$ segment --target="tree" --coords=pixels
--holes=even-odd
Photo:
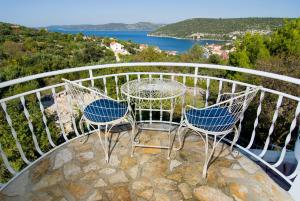
[[[283,54],[287,56],[298,54],[299,54],[300,50],[300,18],[293,20],[286,20],[284,26],[281,28],[275,31],[271,36],[269,47],[271,54],[274,55]]]
[[[159,52],[152,47],[149,47],[140,52],[135,55],[132,56],[132,60],[135,61],[140,62],[163,61],[166,56],[166,54],[162,53]]]
[[[2,46],[2,48],[1,48],[4,54],[8,56],[7,57],[11,58],[16,59],[20,58],[24,53],[23,49],[23,45],[21,43],[17,43],[12,41],[5,41]]]
[[[250,66],[250,61],[246,50],[242,50],[244,51],[239,51],[231,53],[230,52],[229,59],[229,65],[242,67],[249,68]]]
[[[203,48],[198,44],[194,44],[196,45],[193,45],[191,49],[188,50],[188,54],[189,54],[194,58],[198,58],[198,59],[202,58],[204,52]]]
[[[209,56],[208,61],[209,63],[216,64],[221,64],[221,60],[220,56],[216,54],[213,54]]]
[[[180,56],[180,60],[184,62],[200,62],[204,60],[203,55],[204,51],[202,47],[198,44],[193,45],[190,49],[189,49],[187,53],[183,54]]]

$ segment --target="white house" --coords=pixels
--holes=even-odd
[[[121,44],[114,41],[110,43],[110,48],[114,53],[117,61],[120,61],[119,55],[128,55],[130,54],[127,50],[122,47],[125,47]]]
[[[123,48],[125,47],[121,44],[114,41],[110,43],[110,47],[115,54],[127,55],[130,54],[126,49]]]
[[[121,44],[114,41],[110,43],[110,48],[111,48],[113,52],[115,52],[119,53],[123,51],[123,45],[121,45]]]

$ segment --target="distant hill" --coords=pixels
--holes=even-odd
[[[238,31],[242,34],[247,31],[263,31],[268,32],[274,29],[283,25],[284,19],[282,18],[228,18],[224,19],[220,18],[219,19],[213,18],[194,18],[163,26],[150,33],[150,35],[157,36],[165,36],[185,38],[191,38],[194,36],[209,38],[229,39],[229,35],[239,34]]]
[[[90,30],[109,31],[152,31],[164,25],[165,24],[157,24],[146,22],[140,22],[132,24],[118,23],[113,23],[94,25],[56,25],[45,27],[46,28],[49,30]]]

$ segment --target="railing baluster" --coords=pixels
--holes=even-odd
[[[11,117],[10,116],[7,111],[7,107],[5,102],[1,102],[1,105],[5,114],[7,123],[8,123],[11,129],[11,131],[12,135],[15,140],[17,148],[20,154],[22,159],[26,164],[30,164],[31,163],[27,158],[24,153],[21,145],[17,137],[17,134],[13,126]]]
[[[242,122],[244,118],[244,114],[246,107],[246,99],[245,97],[243,104],[243,111],[240,117],[238,129],[238,134],[240,134],[242,129]],[[247,86],[246,91],[249,91],[250,88],[248,87]]]
[[[103,77],[104,91],[106,96],[107,95],[108,95],[107,87],[106,82],[107,84],[106,79],[106,77]]]
[[[57,97],[56,93],[55,88],[53,88],[51,89],[54,102],[54,107],[56,111],[60,127],[62,133],[65,140],[67,141],[68,139],[66,136],[66,135],[63,123],[62,123],[60,114],[57,101]],[[68,105],[69,108],[70,103],[68,102],[67,106]]]
[[[196,89],[197,85],[198,77],[197,78],[198,74],[198,67],[195,67],[194,77],[195,75],[194,80],[194,94],[193,105],[196,106],[196,99],[197,87]]]
[[[293,172],[287,177],[292,180],[293,179],[299,175],[300,167],[300,162],[298,158],[297,163],[297,165]],[[297,138],[296,143],[295,141],[295,146],[297,146],[296,144],[298,143],[297,141],[300,140],[300,128],[298,125],[298,131]],[[295,149],[299,149],[295,147],[294,150],[295,151],[297,150]]]
[[[94,80],[93,73],[92,69],[89,69],[89,75],[91,79],[91,84],[93,88],[94,86]]]
[[[183,98],[182,96],[182,108],[181,117],[181,121],[183,121],[184,116],[183,115],[185,107],[186,97],[186,93]],[[183,76],[183,85],[186,86],[186,76]]]
[[[162,121],[163,117],[163,110],[162,112],[163,108],[163,103],[161,99],[160,102],[160,121]],[[163,80],[163,76],[164,75],[160,74],[160,80]],[[162,94],[161,93],[161,95],[162,95]]]
[[[266,140],[265,143],[264,147],[262,151],[259,155],[259,157],[263,157],[265,154],[268,148],[270,142],[270,138],[274,130],[276,120],[277,120],[279,109],[281,105],[283,97],[284,96],[279,96],[277,102],[275,112],[274,112],[272,121],[271,125],[269,129],[268,135]]]
[[[218,95],[216,103],[219,103],[221,94],[222,92],[223,81],[221,80],[220,79],[219,84]]]
[[[141,101],[142,100],[138,99],[139,105],[139,118],[141,122],[142,120],[142,116],[141,105]],[[141,75],[139,73],[138,75],[138,81],[142,80],[141,79]],[[140,93],[140,91],[138,92]],[[140,96],[140,94],[138,95]]]
[[[234,83],[233,82],[232,87],[231,93],[235,93],[236,89],[236,83]]]
[[[285,144],[281,152],[281,154],[277,162],[272,166],[277,167],[282,163],[282,162],[285,156],[287,148],[286,148],[289,143],[290,142],[292,133],[295,128],[297,123],[297,119],[299,115],[300,111],[300,103],[299,101],[297,107],[295,111],[294,118],[291,124],[290,129],[285,141]]]
[[[42,150],[40,149],[36,136],[34,132],[34,130],[30,117],[30,115],[26,107],[25,100],[24,96],[21,96],[20,99],[23,107],[23,111],[26,118],[28,122],[28,125],[32,135],[32,137],[34,144],[35,148],[40,155],[43,155],[44,154]]]
[[[41,113],[42,113],[42,118],[45,128],[45,129],[47,136],[48,140],[52,147],[56,147],[57,146],[53,143],[51,135],[47,124],[47,120],[44,112],[44,107],[41,101],[41,97],[40,92],[36,92],[36,95],[38,99]]]
[[[78,131],[75,119],[73,113],[72,104],[71,97],[70,95],[66,95],[68,103],[67,106],[68,104],[67,108],[68,106],[69,113],[71,117],[71,122],[73,126],[76,136],[79,136],[80,135]],[[66,135],[63,135],[64,139],[67,141],[69,140]],[[66,84],[65,87],[66,91],[67,91],[66,87],[68,86]],[[87,127],[89,127],[88,125]]]
[[[117,100],[120,100],[119,93],[118,79],[118,76],[113,77],[115,78],[116,90]]]
[[[232,87],[231,93],[235,93],[236,89],[236,83],[234,83],[233,82]],[[230,109],[232,105],[232,101],[230,101]]]
[[[173,75],[175,74],[171,75],[171,80],[175,80],[175,75]]]
[[[257,127],[260,114],[261,114],[262,104],[264,97],[265,92],[263,91],[261,91],[259,103],[259,105],[257,109],[256,119],[255,119],[253,131],[252,132],[250,141],[246,148],[246,149],[250,149],[254,141],[256,133],[256,127]]]
[[[17,173],[11,166],[4,151],[3,151],[1,143],[0,144],[0,152],[2,159],[3,162],[6,168],[11,174],[16,175]]]
[[[209,106],[208,105],[208,100],[210,92],[209,90],[210,84],[210,80],[211,79],[207,78],[206,87],[207,87],[206,92],[206,98],[205,107]]]
[[[150,95],[149,99],[150,97],[149,106],[150,111],[149,112],[149,116],[150,124],[152,124],[152,102],[151,97],[152,99],[152,93],[151,92],[149,93]],[[153,75],[149,74],[149,79],[152,80],[152,76]]]
[[[292,172],[294,173],[292,173],[287,177],[292,180],[293,179],[298,175],[299,175],[300,167],[300,162],[298,161],[297,160],[297,165],[294,171]]]

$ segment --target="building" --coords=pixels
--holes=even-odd
[[[191,38],[195,40],[199,40],[204,37],[204,34],[202,33],[194,33],[190,35]]]
[[[165,51],[167,55],[172,55],[173,56],[177,55],[177,51]]]
[[[224,60],[230,59],[229,58],[229,53],[234,51],[235,49],[233,48],[229,50],[224,50],[222,49],[222,45],[212,44],[210,45],[208,45],[207,48],[209,52],[209,54],[214,54],[218,55]]]
[[[114,41],[110,43],[110,48],[111,48],[113,52],[121,52],[123,47],[122,46],[121,44]]]
[[[140,44],[139,46],[139,50],[142,51],[148,48],[148,45],[144,44]]]
[[[114,41],[110,43],[110,49],[116,54],[126,55],[130,54],[124,47],[123,45],[117,42]]]

